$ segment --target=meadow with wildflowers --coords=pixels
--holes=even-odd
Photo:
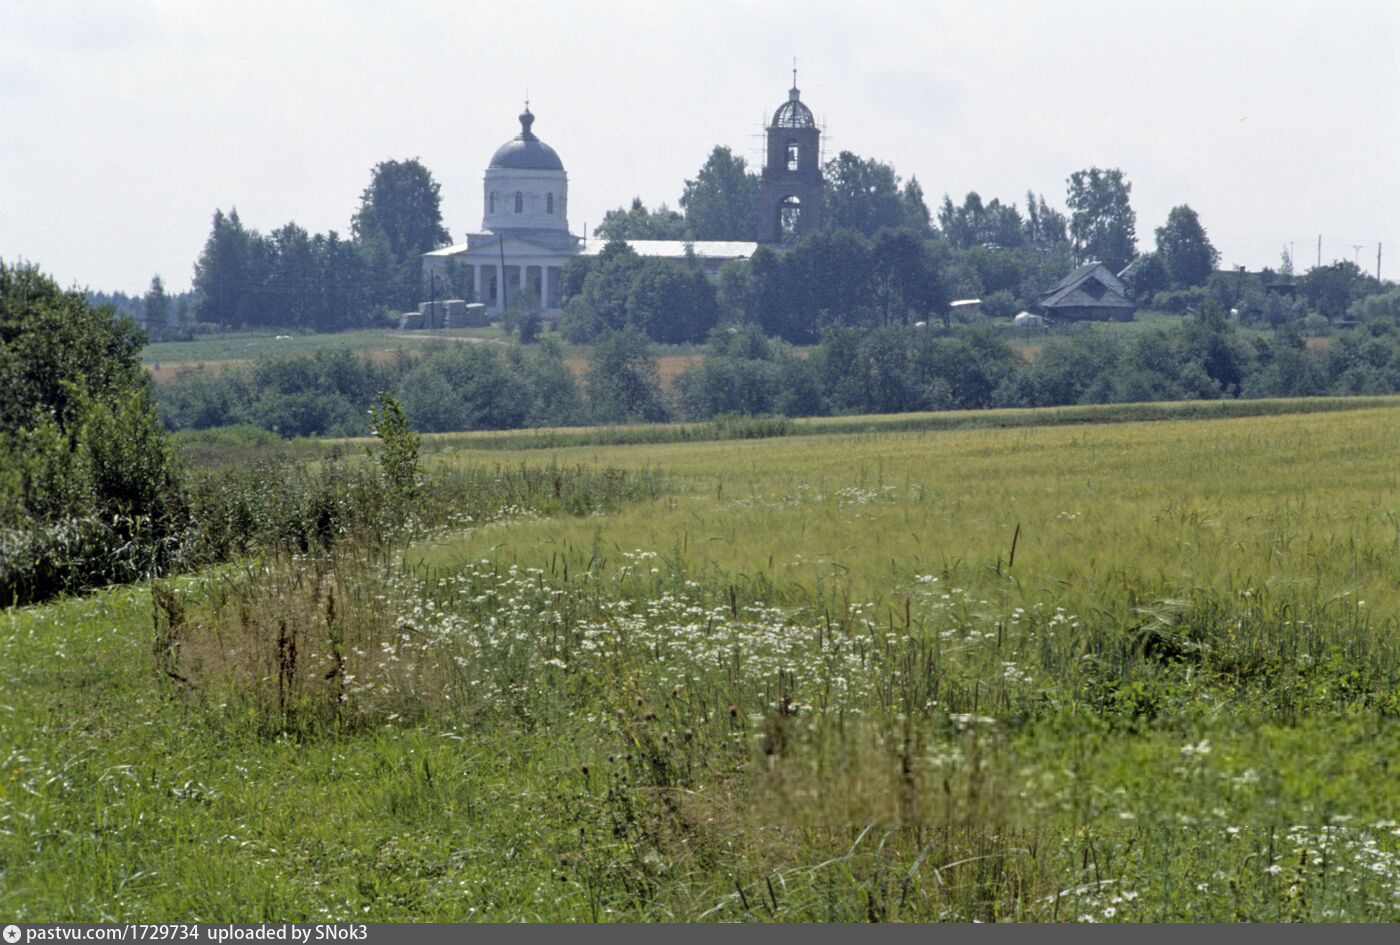
[[[489,468],[510,469],[529,495],[499,488],[473,515],[315,549],[272,550],[202,574],[6,612],[0,618],[0,910],[20,921],[75,919],[886,921],[1400,920],[1400,791],[1390,770],[1400,744],[1400,404],[1380,401],[1350,409],[1186,418],[1104,424],[1027,416],[996,429],[904,418],[734,438],[545,441],[464,434],[428,444],[421,489],[467,470],[485,491]]]

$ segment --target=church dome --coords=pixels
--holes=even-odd
[[[799,100],[799,90],[794,86],[789,93],[789,100],[783,104],[775,111],[771,127],[794,129],[815,128],[816,124],[812,111]]]
[[[489,168],[496,169],[563,171],[563,164],[554,149],[538,139],[531,130],[534,117],[527,107],[519,117],[521,124],[521,133],[497,149],[490,162]]]

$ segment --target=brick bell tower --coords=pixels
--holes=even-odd
[[[771,123],[766,129],[766,162],[761,173],[759,201],[758,242],[768,244],[789,243],[818,230],[821,224],[824,195],[824,182],[820,165],[820,131],[810,110],[801,100],[793,68],[793,83],[788,99],[775,112]]]

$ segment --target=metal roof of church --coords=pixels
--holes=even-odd
[[[527,106],[519,118],[521,125],[521,133],[498,148],[487,168],[526,170],[564,170],[562,163],[556,151],[533,134],[531,127],[535,118]]]
[[[697,258],[746,258],[752,256],[758,246],[757,242],[740,241],[634,240],[625,240],[628,246],[640,255],[646,257],[685,258],[688,247]],[[592,237],[584,244],[583,255],[599,255],[609,241]]]
[[[800,94],[798,89],[794,86],[789,93],[789,100],[783,104],[775,111],[771,127],[778,128],[813,128],[817,126],[812,112],[799,98]]]

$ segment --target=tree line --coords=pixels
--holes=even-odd
[[[753,325],[717,333],[700,363],[676,379],[675,415],[698,420],[731,413],[800,416],[1209,399],[1400,393],[1400,309],[1393,317],[1373,319],[1364,329],[1340,333],[1324,347],[1310,348],[1294,325],[1271,335],[1243,335],[1218,307],[1208,304],[1173,327],[1130,336],[1090,329],[1052,337],[1030,358],[1024,357],[998,333],[984,326],[967,326],[948,333],[894,324],[861,331],[847,327],[830,328],[816,348],[802,352],[767,337]]]
[[[364,436],[370,432],[367,410],[381,392],[392,392],[416,431],[428,432],[508,429],[667,419],[672,414],[645,337],[635,332],[611,332],[594,345],[582,378],[567,364],[560,344],[552,338],[532,347],[480,344],[443,345],[427,354],[401,353],[391,360],[379,362],[347,352],[265,358],[250,366],[211,371],[191,367],[159,387],[158,414],[171,431],[251,425],[284,437],[321,436]]]
[[[93,307],[101,308],[110,306],[113,310],[135,323],[146,321],[155,324],[175,326],[191,324],[194,299],[193,291],[169,293],[161,276],[157,274],[152,277],[147,292],[142,295],[129,295],[124,292],[86,292],[86,300]]]
[[[416,306],[420,297],[421,255],[450,241],[440,213],[440,186],[419,160],[385,161],[376,165],[353,216],[348,240],[334,231],[314,235],[292,221],[266,235],[244,226],[236,210],[215,210],[210,233],[195,267],[191,313],[196,322],[226,328],[289,328],[329,331],[382,323],[386,313]]]
[[[1170,327],[1128,336],[1089,328],[1048,338],[1030,358],[985,324],[942,327],[892,322],[869,326],[830,325],[814,347],[794,347],[753,322],[722,325],[713,331],[701,357],[668,387],[661,382],[653,344],[635,327],[608,330],[593,343],[584,370],[575,372],[552,337],[535,346],[446,345],[426,355],[408,355],[380,363],[346,352],[275,358],[218,372],[190,369],[159,388],[159,415],[172,431],[250,424],[286,437],[366,435],[366,410],[380,390],[394,392],[415,429],[426,432],[708,419],[731,414],[802,416],[1181,400],[1400,393],[1400,289],[1362,329],[1340,332],[1325,346],[1309,347],[1296,322],[1269,334],[1245,334],[1212,302]]]

